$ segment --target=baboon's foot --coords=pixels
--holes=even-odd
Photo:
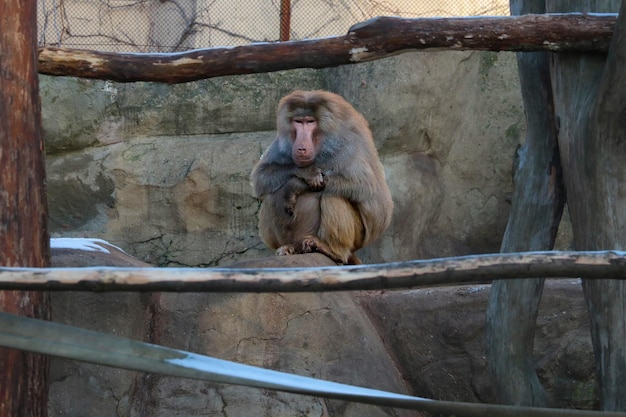
[[[284,245],[275,250],[275,255],[277,256],[281,256],[292,255],[296,253],[297,253],[295,247],[292,245]]]
[[[339,264],[347,264],[348,259],[341,256],[333,252],[327,244],[322,241],[317,237],[312,235],[308,235],[303,239],[301,243],[301,247],[302,253],[308,253],[317,252],[323,254]]]

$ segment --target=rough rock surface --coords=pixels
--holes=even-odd
[[[55,320],[73,325],[247,364],[339,382],[403,393],[407,392],[401,374],[387,353],[385,346],[364,312],[349,293],[255,294],[154,293],[150,294],[122,293],[105,294],[58,292],[52,294]],[[143,416],[260,416],[327,415],[353,417],[368,416],[410,416],[416,413],[348,402],[134,372],[55,358],[52,362],[52,382],[50,392],[50,415],[92,415],[94,408],[102,415]],[[105,251],[74,249],[53,241],[52,266],[92,266],[104,265],[129,266],[129,256],[108,246]],[[245,261],[232,266],[238,268],[336,265],[320,253]],[[144,266],[140,261],[135,266]]]
[[[52,293],[55,320],[83,327],[248,364],[330,380],[442,400],[477,402],[494,402],[494,391],[486,367],[484,353],[484,316],[489,290],[489,284],[390,292],[271,294],[174,294],[168,293],[136,294]],[[133,372],[65,360],[54,359],[50,397],[50,416],[87,415],[95,408],[102,415],[140,416],[266,416],[416,416],[420,413],[304,396]],[[588,317],[579,280],[562,279],[547,281],[538,321],[536,345],[538,374],[558,407],[591,408],[597,406],[593,375],[594,363],[588,328]],[[332,265],[330,259],[318,254],[244,261],[232,267],[294,267]],[[76,263],[69,250],[53,252],[54,266]],[[90,260],[90,266],[102,264],[126,266],[128,260],[124,257]],[[87,312],[78,316],[75,311]]]
[[[444,400],[495,403],[494,387],[491,383],[486,365],[484,331],[486,309],[490,285],[448,287],[359,295],[359,302],[365,309],[406,379],[411,393],[415,395]],[[594,392],[594,360],[588,324],[589,318],[579,279],[546,280],[537,325],[535,347],[536,368],[540,379],[556,406],[566,408],[597,408],[597,398]]]
[[[140,83],[128,84],[42,77],[41,82],[45,137],[48,151],[48,185],[52,235],[103,238],[144,261],[161,266],[216,266],[270,255],[257,236],[255,216],[259,203],[252,197],[249,172],[274,136],[276,106],[280,97],[294,89],[328,89],[345,96],[369,121],[384,165],[395,205],[394,222],[381,239],[359,253],[364,262],[384,262],[438,256],[498,251],[510,203],[512,158],[523,134],[523,113],[514,56],[506,53],[410,53],[375,62],[316,71],[302,70],[215,79],[174,86]]]

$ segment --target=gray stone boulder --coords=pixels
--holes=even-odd
[[[233,361],[312,377],[440,400],[494,403],[494,388],[491,384],[485,361],[484,322],[490,285],[465,286],[382,292],[296,293],[262,294],[228,293],[203,294],[195,293],[92,293],[56,292],[52,294],[55,321]],[[183,413],[187,416],[281,416],[304,415],[361,416],[410,416],[418,413],[313,397],[148,374],[54,358],[52,365],[50,395],[50,416],[87,415],[95,408],[102,415],[143,416],[169,416]],[[537,325],[536,349],[538,374],[558,407],[593,408],[598,405],[594,389],[594,362],[588,327],[588,318],[579,279],[547,280]],[[130,256],[106,243],[90,240],[83,250],[74,242],[53,241],[52,266],[99,266],[129,266]],[[332,266],[333,262],[319,253],[243,261],[231,266],[239,268]],[[84,259],[82,252],[99,254]]]
[[[485,313],[491,285],[471,285],[456,287],[360,294],[358,300],[387,346],[409,387],[409,391],[416,395],[436,399],[456,401],[496,403],[496,387],[491,384],[485,356]],[[535,342],[535,360],[538,376],[556,407],[592,409],[598,407],[598,398],[595,389],[595,367],[589,327],[589,316],[579,279],[554,279],[546,281],[537,322]]]
[[[55,321],[98,331],[256,366],[328,380],[407,394],[406,387],[382,340],[350,293],[313,293],[291,294],[108,293],[54,292],[52,296]],[[50,416],[91,415],[96,408],[99,415],[149,416],[169,416],[183,413],[187,416],[260,416],[327,415],[353,417],[368,416],[409,416],[415,413],[335,400],[148,374],[55,358],[52,362],[50,394]],[[132,257],[102,240],[52,239],[52,265],[56,267],[74,266],[146,266],[138,260],[132,265]],[[244,261],[232,267],[330,266],[335,264],[323,255],[312,254]]]

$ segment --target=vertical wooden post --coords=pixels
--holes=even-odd
[[[553,248],[565,201],[557,136],[557,124],[555,116],[550,75],[550,56],[547,52],[517,53],[518,69],[526,117],[526,141],[519,151],[519,163],[514,177],[515,187],[510,215],[501,246],[501,252],[548,250]],[[509,404],[532,406],[550,406],[550,400],[536,373],[533,352],[536,322],[544,282],[543,278],[513,280],[495,280],[492,284],[486,318],[486,350],[489,366],[499,402]],[[545,2],[534,0],[510,0],[511,14],[545,13]]]
[[[552,55],[552,79],[556,113],[560,120],[559,141],[568,203],[576,250],[626,249],[626,195],[623,191],[626,174],[624,163],[626,156],[626,129],[624,125],[626,76],[623,71],[623,63],[626,58],[626,3],[619,0],[552,0],[547,3],[547,12],[615,12],[621,8],[608,55],[567,53]],[[604,411],[626,411],[626,307],[626,284],[622,280],[583,280],[583,289],[590,313],[592,342],[594,347],[597,379],[601,406]]]
[[[291,0],[281,0],[280,15],[280,34],[279,41],[287,41],[290,39],[290,35],[291,5]]]
[[[49,264],[49,240],[47,226],[47,208],[44,184],[45,173],[38,77],[36,0],[0,0],[0,265],[43,267]],[[0,417],[47,416],[47,383],[48,363],[46,357],[8,349],[0,349]],[[0,293],[0,310],[7,312],[41,318],[49,318],[49,305],[46,293],[36,292],[4,291]]]

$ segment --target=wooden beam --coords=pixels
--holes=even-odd
[[[379,17],[350,27],[348,35],[319,39],[272,43],[260,43],[234,47],[221,47],[166,54],[150,54],[101,52],[58,48],[40,48],[39,53],[39,70],[41,74],[111,80],[121,82],[147,81],[166,83],[180,83],[220,76],[269,72],[299,68],[322,68],[371,61],[410,51],[425,50],[551,51],[607,52],[617,16],[585,14],[546,14],[498,17],[406,19],[393,17]]]
[[[518,71],[526,121],[526,136],[514,160],[514,189],[509,218],[499,251],[506,252],[553,250],[565,202],[565,196],[558,143],[558,121],[554,111],[550,73],[551,53],[523,53],[517,53]],[[492,284],[486,311],[485,334],[485,352],[493,386],[500,387],[494,392],[497,402],[504,404],[520,404],[537,407],[549,406],[550,399],[538,376],[534,363],[535,331],[540,302],[545,280],[542,276],[533,279],[513,280],[495,280]],[[518,14],[544,11],[545,3],[532,0],[511,0],[511,14]]]
[[[578,277],[592,279],[626,279],[626,252],[603,251],[599,252],[537,252],[505,253],[402,262],[388,264],[311,268],[250,268],[246,269],[224,268],[113,268],[109,267],[73,268],[0,268],[0,289],[14,289],[80,291],[125,291],[214,292],[296,292],[393,289],[487,283],[494,279],[501,279],[545,277]]]

